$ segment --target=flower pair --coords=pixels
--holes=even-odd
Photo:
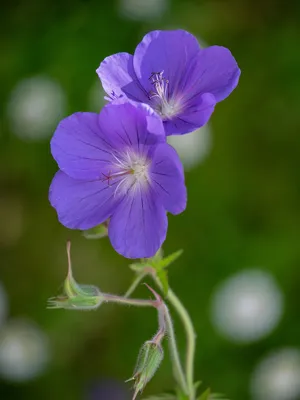
[[[166,141],[166,135],[188,133],[204,125],[212,114],[215,104],[228,96],[238,83],[240,71],[230,52],[226,48],[214,46],[201,50],[195,37],[183,30],[173,31],[156,31],[148,33],[137,47],[134,56],[127,53],[119,53],[104,59],[97,71],[110,101],[99,114],[91,113],[76,113],[66,118],[59,124],[51,142],[51,151],[60,169],[55,176],[50,187],[50,202],[57,212],[60,222],[68,228],[86,230],[108,220],[108,234],[111,242],[116,251],[128,258],[143,258],[153,256],[165,240],[167,228],[167,212],[179,214],[186,208],[186,190],[182,165],[176,152]]]

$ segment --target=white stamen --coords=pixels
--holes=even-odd
[[[178,99],[172,98],[169,93],[169,80],[163,77],[164,71],[162,71],[157,73],[153,72],[149,79],[153,85],[156,91],[149,91],[149,98],[152,102],[152,106],[159,114],[163,120],[171,119],[179,113],[181,109],[181,105]]]
[[[114,192],[115,196],[119,194],[130,194],[134,193],[136,189],[149,185],[149,171],[150,161],[145,154],[140,154],[136,153],[131,150],[126,150],[124,153],[116,155],[117,154],[113,154],[114,161],[111,166],[111,170],[104,176],[103,182],[105,179],[108,183],[108,185],[116,184]]]

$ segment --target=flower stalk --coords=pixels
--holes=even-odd
[[[166,297],[177,313],[181,320],[186,333],[187,343],[185,368],[184,372],[181,363],[171,316],[166,305],[166,317],[167,329],[169,336],[169,343],[173,366],[173,370],[174,376],[181,389],[189,398],[189,400],[195,400],[194,367],[194,362],[196,346],[196,333],[191,318],[186,309],[172,289],[169,287],[168,292]],[[128,291],[130,294],[134,291],[138,284],[145,276],[150,275],[158,287],[163,290],[162,284],[158,278],[155,269],[151,266],[147,265],[137,273],[136,278],[132,284]]]

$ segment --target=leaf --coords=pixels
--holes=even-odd
[[[189,400],[189,397],[178,388],[177,389],[177,395],[176,399],[179,400]]]
[[[180,257],[183,252],[183,250],[182,249],[173,253],[166,257],[165,257],[158,261],[156,265],[153,266],[157,268],[160,269],[161,269],[169,267],[169,265],[175,261]]]
[[[223,394],[213,393],[215,394],[211,394],[209,398],[209,400],[230,400],[227,398],[225,398]]]
[[[146,259],[141,259],[140,262],[134,263],[129,265],[130,268],[137,273],[140,274],[143,272],[145,273],[147,267],[149,270],[149,267],[156,272],[157,277],[161,284],[164,295],[167,296],[169,287],[168,280],[168,274],[166,269],[168,268],[170,264],[177,260],[180,256],[184,250],[177,251],[164,258],[163,257],[163,253],[161,248],[155,255],[154,257]]]
[[[197,389],[201,386],[202,382],[203,381],[198,381],[194,383],[195,392],[196,390],[197,392]]]
[[[165,393],[167,394],[163,394],[151,396],[143,399],[144,400],[177,400],[177,397],[173,394],[169,394]]]
[[[211,393],[210,389],[208,389],[200,395],[201,396],[196,399],[198,400],[209,400],[211,399],[210,395]]]
[[[213,393],[212,394],[210,389],[208,389],[200,395],[201,396],[196,399],[199,400],[230,400],[226,398],[225,398],[223,394]]]
[[[157,276],[161,283],[163,290],[164,295],[167,296],[169,287],[168,278],[168,274],[166,270],[162,269],[158,271],[157,272]]]
[[[132,270],[139,273],[143,272],[143,271],[145,268],[150,266],[149,261],[148,263],[143,261],[142,262],[131,264],[129,266]]]
[[[100,224],[100,225],[85,231],[83,231],[83,236],[88,239],[99,239],[107,236],[108,234],[107,224]]]
[[[183,251],[184,250],[180,250],[164,258],[161,257],[161,254],[157,254],[156,256],[149,260],[150,261],[150,265],[155,269],[158,279],[159,279],[163,289],[164,295],[167,296],[169,287],[168,280],[168,276],[167,269],[171,263],[172,263],[179,258]]]

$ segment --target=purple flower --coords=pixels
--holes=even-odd
[[[51,204],[57,211],[60,222],[68,228],[85,230],[96,226],[109,219],[108,235],[112,244],[116,251],[128,258],[141,258],[153,256],[165,240],[167,228],[167,220],[166,211],[176,214],[180,213],[186,208],[186,191],[182,166],[177,153],[166,141],[163,125],[158,115],[148,105],[127,103],[118,104],[114,102],[104,107],[100,114],[90,113],[76,113],[66,118],[59,124],[51,142],[51,151],[60,168],[52,182],[49,196]]]
[[[123,96],[135,101],[149,104],[162,118],[167,135],[188,133],[204,125],[209,119],[214,109],[216,103],[226,98],[238,84],[240,73],[237,63],[227,48],[216,46],[201,49],[196,38],[188,32],[181,30],[173,31],[155,31],[148,33],[137,47],[133,55],[126,53],[118,53],[108,57],[102,62],[97,70],[104,89],[110,97],[111,100]]]

